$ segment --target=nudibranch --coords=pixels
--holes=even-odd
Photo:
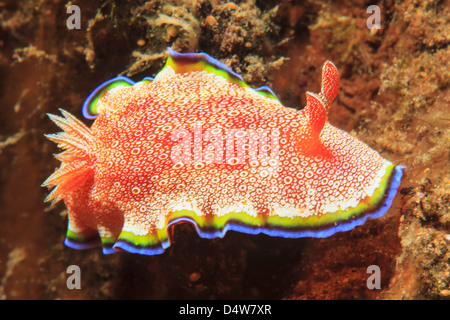
[[[400,183],[403,167],[393,164],[353,136],[329,124],[326,116],[339,90],[339,75],[333,63],[328,61],[323,65],[321,93],[306,92],[307,106],[300,110],[284,107],[269,87],[253,89],[243,81],[242,77],[220,62],[203,53],[179,53],[169,48],[169,55],[164,68],[153,78],[146,78],[136,83],[125,77],[114,78],[98,87],[87,99],[83,106],[83,116],[95,120],[90,128],[68,112],[61,109],[62,116],[48,115],[64,132],[45,135],[65,151],[55,156],[62,164],[42,185],[52,189],[45,201],[63,200],[68,210],[68,227],[65,244],[72,248],[83,249],[101,245],[105,254],[121,250],[149,255],[162,253],[170,244],[170,227],[177,223],[187,222],[192,224],[200,236],[206,238],[223,237],[228,230],[289,238],[306,237],[327,237],[363,224],[369,218],[377,218],[385,214],[391,205]]]

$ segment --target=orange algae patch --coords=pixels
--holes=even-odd
[[[53,189],[46,201],[64,201],[68,208],[69,222],[66,245],[81,249],[101,244],[107,254],[120,249],[142,254],[159,254],[171,244],[168,229],[174,224],[184,222],[192,223],[200,236],[205,238],[222,237],[229,230],[255,234],[260,233],[283,237],[327,237],[337,232],[350,230],[371,218],[378,218],[387,212],[397,191],[402,174],[402,167],[394,165],[359,140],[329,124],[327,114],[339,88],[339,76],[336,68],[329,60],[323,66],[321,94],[307,93],[307,106],[300,111],[284,107],[268,87],[252,89],[235,73],[223,64],[203,53],[181,54],[169,49],[169,57],[165,67],[155,78],[146,78],[137,84],[123,76],[109,81],[90,94],[82,110],[88,118],[97,118],[90,128],[62,109],[63,116],[49,116],[64,132],[46,136],[66,150],[56,156],[62,162],[60,168],[42,184]]]

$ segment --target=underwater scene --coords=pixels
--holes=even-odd
[[[0,0],[0,300],[450,300],[450,0],[363,1],[287,0],[187,0],[120,1]],[[268,303],[251,309],[222,309],[224,314],[273,314]],[[179,314],[212,315],[188,305],[179,309]]]

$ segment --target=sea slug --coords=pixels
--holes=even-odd
[[[350,230],[366,221],[384,215],[391,205],[400,183],[403,167],[394,165],[356,138],[328,123],[327,114],[339,88],[339,75],[333,63],[325,61],[322,74],[322,88],[319,94],[307,92],[307,106],[300,110],[284,107],[269,87],[252,89],[231,69],[204,53],[179,53],[169,48],[169,56],[165,66],[154,78],[146,78],[136,83],[125,77],[115,78],[98,87],[88,98],[83,107],[83,115],[95,120],[90,128],[68,112],[61,109],[62,116],[48,115],[64,132],[45,135],[65,151],[55,156],[62,164],[42,185],[52,189],[45,201],[64,201],[68,209],[68,229],[65,244],[72,248],[81,249],[102,245],[105,254],[121,250],[143,254],[161,254],[170,244],[169,227],[180,222],[190,222],[202,238],[222,237],[229,230],[253,234],[261,233],[283,237],[328,237],[337,232]]]

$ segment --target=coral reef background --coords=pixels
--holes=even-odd
[[[450,150],[450,0],[327,1],[323,0],[242,1],[200,0],[170,1],[9,0],[0,3],[0,299],[370,299],[450,299],[450,181],[449,172]],[[42,135],[58,131],[45,114],[62,107],[80,118],[82,102],[97,85],[118,75],[125,75],[135,80],[154,75],[163,67],[169,45],[182,52],[203,51],[220,60],[242,75],[251,86],[270,85],[286,106],[300,108],[305,105],[305,91],[319,91],[321,66],[328,58],[338,66],[342,80],[341,89],[330,113],[330,123],[358,137],[393,162],[408,166],[399,193],[387,215],[348,232],[323,239],[281,239],[230,232],[222,239],[207,240],[199,238],[190,225],[178,225],[174,228],[175,242],[163,255],[150,257],[119,253],[104,256],[99,249],[76,251],[63,246],[67,217],[63,203],[51,208],[42,202],[48,191],[39,186],[59,163],[51,157],[58,149]],[[69,290],[66,285],[68,265],[79,265],[81,270],[81,290]],[[81,10],[81,29],[69,30],[66,25],[68,5],[78,5]],[[379,265],[381,272],[381,289],[369,290],[366,285],[369,265]],[[367,29],[366,22],[370,15],[366,10],[373,3],[381,8],[381,29]]]

